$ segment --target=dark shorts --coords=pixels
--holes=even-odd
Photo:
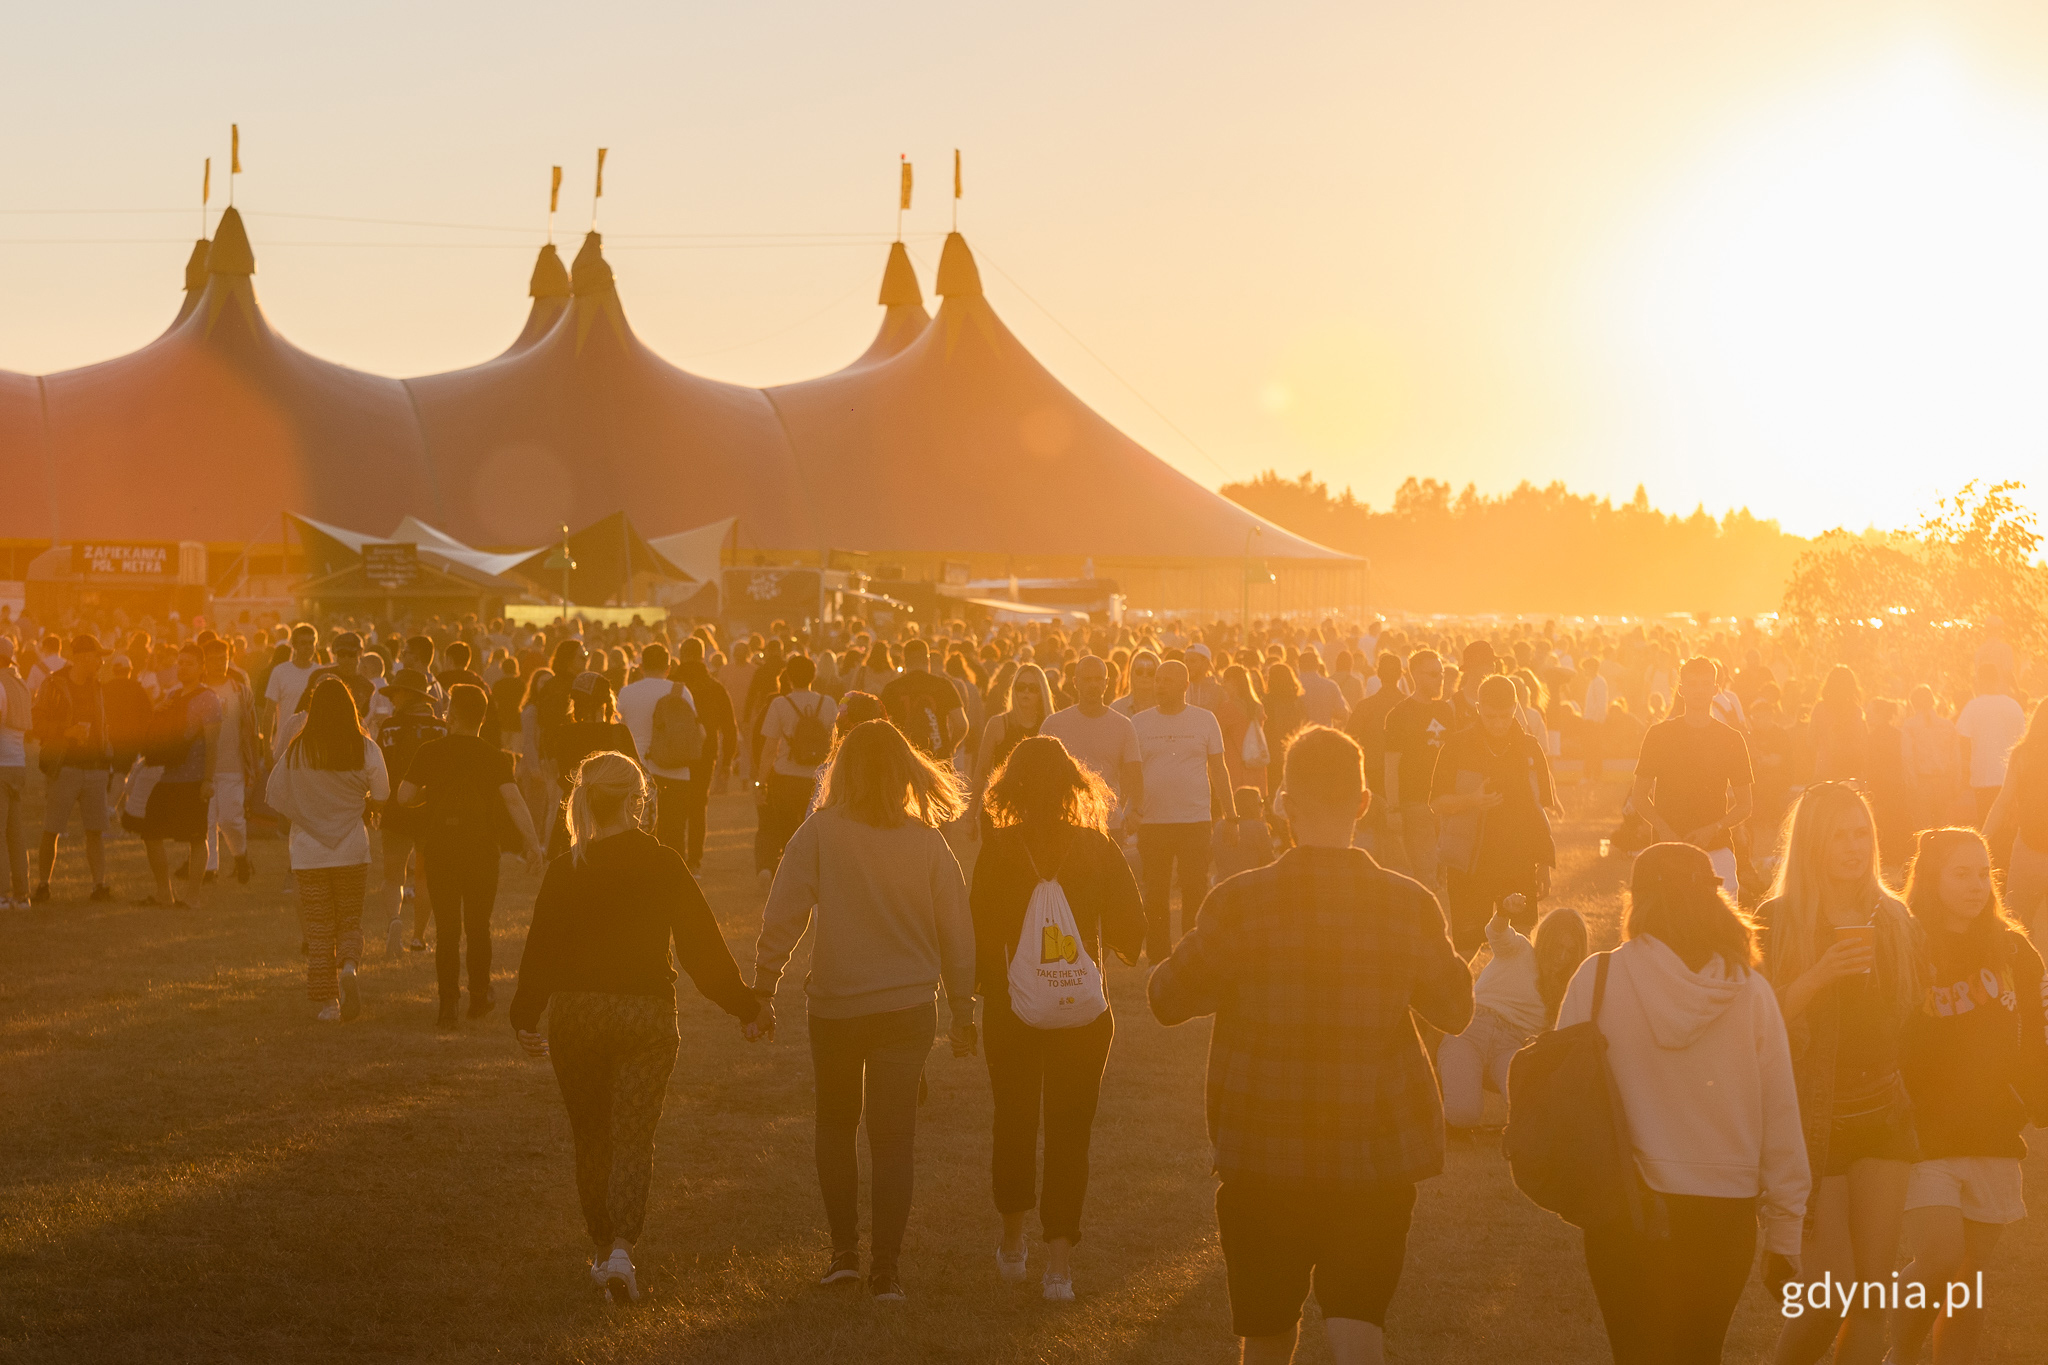
[[[1216,1207],[1236,1336],[1263,1337],[1293,1332],[1311,1287],[1325,1318],[1347,1318],[1382,1325],[1402,1271],[1415,1194],[1412,1182],[1368,1188],[1280,1189],[1228,1178],[1217,1188]]]
[[[1853,1161],[1865,1159],[1917,1162],[1921,1157],[1910,1101],[1902,1093],[1889,1105],[1865,1114],[1835,1118],[1830,1128],[1824,1176],[1846,1175]]]
[[[193,843],[204,841],[207,833],[208,807],[201,795],[201,783],[195,782],[160,782],[149,792],[144,815],[139,817],[123,813],[123,827],[145,839]]]

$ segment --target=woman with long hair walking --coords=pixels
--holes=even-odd
[[[1920,1156],[1911,1101],[1900,1071],[1902,1031],[1919,1003],[1923,981],[1921,935],[1904,905],[1886,889],[1880,875],[1875,823],[1863,796],[1846,782],[1824,782],[1808,788],[1797,801],[1773,896],[1757,912],[1767,934],[1764,961],[1788,1030],[1812,1181],[1800,1256],[1803,1281],[1865,1282],[1888,1279],[1893,1272],[1910,1167]],[[1813,1365],[1840,1336],[1839,1365],[1875,1365],[1885,1350],[1884,1306],[1859,1296],[1844,1321],[1839,1315],[1811,1313],[1787,1321],[1777,1341],[1777,1365]]]
[[[640,826],[651,784],[636,762],[617,751],[589,755],[569,774],[568,851],[550,863],[536,900],[509,1017],[527,1055],[550,1058],[571,1121],[579,1201],[595,1251],[588,1266],[592,1282],[617,1302],[636,1300],[639,1292],[631,1251],[643,1228],[656,1129],[680,1044],[673,956],[701,993],[746,1025],[764,1008],[745,984],[701,891],[680,856]],[[548,1015],[548,1034],[538,1032],[543,1011]]]
[[[1603,1036],[1636,1170],[1664,1224],[1657,1234],[1628,1218],[1585,1227],[1584,1253],[1616,1365],[1709,1365],[1720,1360],[1726,1331],[1751,1273],[1760,1224],[1765,1242],[1765,1281],[1775,1297],[1799,1272],[1800,1225],[1810,1189],[1792,1064],[1779,1007],[1759,962],[1753,924],[1728,900],[1707,853],[1687,843],[1660,843],[1643,850],[1633,867],[1623,945],[1584,964],[1572,978],[1556,1020],[1559,1029],[1593,1020]],[[1839,1328],[1839,1317],[1818,1315]]]
[[[323,1021],[353,1020],[362,1009],[356,972],[363,953],[362,917],[370,853],[367,823],[370,802],[384,803],[391,793],[381,750],[361,727],[353,696],[337,676],[318,681],[306,703],[305,722],[269,775],[266,802],[291,822],[290,854],[307,954],[308,991]]]
[[[1132,966],[1143,949],[1145,924],[1138,888],[1128,862],[1106,833],[1110,794],[1100,776],[1076,763],[1056,737],[1035,736],[1021,740],[994,774],[983,803],[991,828],[976,862],[970,900],[975,932],[976,989],[983,1002],[983,1036],[994,1099],[993,1188],[1004,1229],[996,1260],[1001,1278],[1019,1282],[1028,1274],[1024,1216],[1037,1206],[1047,1255],[1042,1281],[1044,1298],[1062,1302],[1074,1298],[1071,1264],[1088,1179],[1090,1135],[1115,1025],[1104,990],[1105,947]],[[1045,1143],[1043,1197],[1039,1198],[1037,1161],[1042,1111]]]
[[[1978,1300],[1948,1311],[1946,1286],[1958,1282],[1973,1287],[2006,1227],[2025,1218],[2021,1165],[2028,1149],[2021,1133],[2029,1119],[2048,1127],[2048,1037],[2044,1037],[2043,965],[2040,954],[2000,904],[1988,844],[1974,829],[1944,828],[1920,833],[1904,893],[1909,909],[1927,937],[1931,984],[1904,1033],[1902,1070],[1914,1103],[1922,1160],[1913,1166],[1907,1182],[1904,1221],[1911,1262],[1901,1276],[1908,1286],[1921,1285],[1923,1307],[1908,1301],[1892,1314],[1893,1359],[1912,1362],[1930,1331],[1940,1365],[1965,1365],[1975,1359],[1986,1306]]]
[[[922,754],[886,719],[855,726],[837,745],[826,768],[816,808],[788,842],[764,908],[754,987],[763,1007],[748,1036],[773,1037],[774,996],[792,951],[816,921],[810,973],[805,982],[816,1093],[816,1160],[834,1251],[820,1284],[860,1281],[857,1136],[865,1118],[872,1176],[868,1292],[879,1302],[901,1301],[900,1253],[911,1207],[917,1101],[925,1062],[937,1035],[936,991],[942,980],[950,1006],[954,1056],[971,1056],[977,1047],[974,1020],[974,933],[962,874],[940,828],[964,812],[964,796],[951,769]]]

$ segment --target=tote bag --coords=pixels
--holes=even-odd
[[[1011,1009],[1020,1021],[1033,1028],[1058,1029],[1086,1026],[1108,1010],[1102,973],[1081,942],[1070,905],[1058,880],[1048,878],[1038,881],[1025,912],[1022,929],[1007,972]]]

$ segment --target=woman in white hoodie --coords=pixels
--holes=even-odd
[[[1760,1220],[1766,1243],[1765,1278],[1774,1297],[1798,1272],[1800,1233],[1810,1181],[1790,1054],[1776,996],[1760,971],[1754,927],[1727,899],[1707,853],[1688,844],[1662,843],[1646,848],[1634,864],[1624,944],[1613,952],[1599,1020],[1640,1175],[1669,1230],[1666,1237],[1639,1232],[1630,1224],[1586,1230],[1585,1255],[1617,1365],[1681,1365],[1719,1361],[1726,1330],[1749,1277]],[[1557,1017],[1559,1029],[1591,1019],[1598,956],[1576,972]]]
[[[362,917],[370,848],[366,820],[371,801],[382,802],[391,795],[379,746],[362,731],[352,694],[337,676],[315,682],[306,708],[303,728],[290,740],[268,781],[265,799],[291,822],[290,861],[299,892],[299,909],[306,942],[308,990],[321,1021],[352,1020],[361,1012],[356,970],[363,951]]]

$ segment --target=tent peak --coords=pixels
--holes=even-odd
[[[877,303],[886,306],[922,307],[923,299],[915,271],[903,243],[898,241],[891,244]]]
[[[187,293],[196,295],[205,288],[208,275],[208,261],[211,244],[208,239],[202,237],[195,242],[184,270],[184,288]]]
[[[587,234],[582,246],[574,260],[571,271],[573,293],[579,297],[601,295],[615,292],[615,281],[612,269],[601,254],[602,235],[593,229]]]
[[[256,267],[252,249],[240,215],[233,206],[224,210],[216,228],[215,235],[207,255],[207,270],[213,275],[247,276],[254,274]]]
[[[569,273],[561,261],[558,251],[553,243],[547,243],[540,250],[529,283],[529,296],[536,299],[569,297],[573,291]]]
[[[977,264],[962,235],[955,231],[948,234],[941,255],[936,284],[937,293],[946,297],[982,297],[983,290]]]

